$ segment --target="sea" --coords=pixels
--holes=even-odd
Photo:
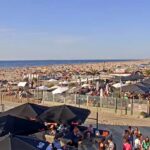
[[[93,60],[19,60],[13,61],[15,60],[11,61],[0,61],[0,68],[11,68],[26,67],[42,66],[56,65],[71,64],[78,64],[93,63],[98,63],[113,62],[128,61],[132,61],[132,60],[114,59],[108,59],[110,60],[104,59],[103,60],[101,59],[99,60],[97,59]]]

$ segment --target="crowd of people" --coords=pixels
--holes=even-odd
[[[107,150],[115,150],[115,145],[111,137],[107,139],[109,133],[106,131],[102,133],[101,132],[101,131],[94,128],[92,127],[94,126],[90,125],[87,127],[83,126],[79,126],[75,124],[70,125],[58,124],[49,124],[51,125],[46,125],[48,126],[48,130],[46,133],[46,135],[52,136],[54,137],[52,141],[50,142],[48,141],[50,144],[52,150],[78,150],[78,148],[81,149],[82,145],[91,144],[91,150],[92,150],[92,145],[96,145],[95,144],[98,146],[98,150],[106,150],[107,147]],[[105,144],[105,145],[102,144],[106,143]],[[47,140],[46,138],[45,140]]]
[[[73,149],[77,149],[79,145],[80,144],[81,144],[83,140],[87,139],[91,140],[94,133],[93,134],[93,129],[92,125],[89,125],[89,127],[83,129],[79,128],[80,127],[74,124],[72,125],[56,124],[49,124],[47,125],[49,130],[47,131],[46,135],[49,135],[54,137],[53,140],[50,145],[53,150],[68,150],[69,146],[70,147]]]
[[[130,126],[129,125],[128,129],[125,130],[123,136],[123,150],[150,150],[150,141],[149,137],[143,137],[143,136],[139,129],[138,128],[137,126],[135,129]]]

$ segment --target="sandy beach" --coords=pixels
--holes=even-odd
[[[132,70],[137,70],[137,66],[141,64],[144,64],[149,63],[149,60],[139,60],[137,61],[128,61],[114,62],[96,63],[81,64],[69,65],[58,65],[42,66],[32,67],[14,68],[0,68],[0,79],[3,80],[14,81],[18,81],[22,80],[23,75],[36,73],[43,74],[53,74],[61,72],[62,73],[66,73],[71,77],[74,73],[79,72],[80,74],[84,74],[85,72],[92,71],[101,71],[104,69],[111,71],[114,71],[115,68],[120,67],[125,68],[129,68]]]

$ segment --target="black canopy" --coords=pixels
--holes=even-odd
[[[46,129],[44,128],[46,127],[42,124],[34,121],[27,120],[20,118],[19,118],[12,116],[8,115],[6,116],[0,117],[0,136],[3,136],[9,133],[21,135],[25,135],[32,134],[39,131],[40,130]]]
[[[140,85],[134,84],[130,84],[132,85],[123,86],[122,88],[122,92],[128,92],[138,94],[145,94],[149,92],[149,89],[146,87]]]
[[[0,114],[0,116],[10,115],[15,116],[26,119],[33,118],[31,119],[35,118],[41,114],[46,110],[50,107],[48,107],[39,105],[30,103],[25,103],[25,104],[18,106],[7,111]]]
[[[91,112],[87,109],[80,108],[68,105],[62,105],[58,106],[55,106],[51,107],[46,111],[42,114],[40,115],[39,119],[42,119],[40,120],[50,122],[53,121],[51,122],[64,123],[68,123],[72,121],[77,121],[81,123],[85,123],[84,122],[90,113]]]
[[[145,83],[150,85],[150,78],[143,80],[143,83]]]
[[[8,135],[4,136],[4,137],[0,139],[0,149],[3,150],[46,150],[46,148],[47,148],[49,144],[48,143],[32,137],[26,136],[11,135]]]

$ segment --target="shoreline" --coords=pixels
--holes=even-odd
[[[3,69],[15,69],[24,68],[45,67],[55,66],[68,65],[84,65],[88,64],[93,65],[97,64],[110,63],[117,63],[128,62],[132,62],[147,61],[146,59],[91,59],[71,60],[67,59],[69,60],[0,60],[0,63],[26,63],[26,62],[30,64],[26,64],[22,65],[18,64],[18,67],[17,65],[11,66],[8,65],[7,67],[6,65],[2,66],[0,64],[0,70]],[[35,62],[39,63],[37,62],[43,62],[43,64],[39,65],[32,64],[32,62],[37,63]],[[49,62],[48,64],[44,64],[44,62]]]

